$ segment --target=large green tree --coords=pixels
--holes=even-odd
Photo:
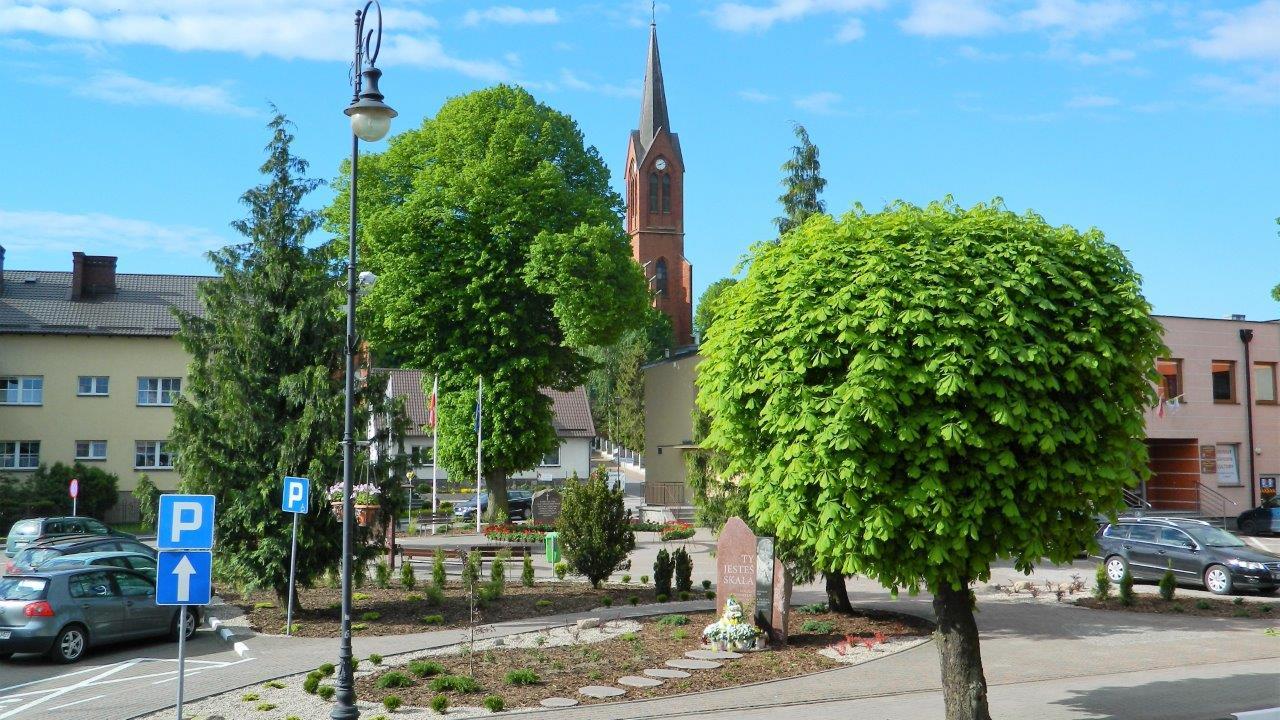
[[[191,357],[186,386],[174,407],[175,422],[170,438],[185,491],[217,496],[217,569],[220,577],[243,588],[268,588],[284,599],[288,585],[291,522],[279,509],[282,477],[291,475],[311,478],[311,513],[300,518],[297,576],[300,585],[307,585],[340,557],[341,534],[325,496],[326,488],[340,477],[343,418],[343,321],[340,277],[319,252],[303,246],[319,219],[301,203],[318,182],[306,177],[307,163],[291,153],[291,124],[278,113],[269,125],[272,135],[261,170],[266,181],[241,196],[248,216],[231,224],[246,240],[208,254],[219,276],[199,286],[203,315],[180,313],[178,338]],[[380,397],[379,387],[360,386],[361,399]],[[358,440],[367,416],[362,412],[357,424]]]
[[[587,347],[583,353],[592,361],[593,366],[587,377],[586,384],[592,411],[599,434],[629,449],[640,450],[644,447],[644,418],[643,413],[644,391],[642,365],[661,357],[674,343],[670,319],[665,313],[651,307],[646,310],[646,321],[644,327],[627,331],[612,345]]]
[[[380,277],[363,304],[368,337],[375,346],[440,379],[440,461],[453,477],[475,477],[473,410],[478,380],[484,380],[483,452],[485,480],[491,495],[490,515],[506,511],[506,480],[508,475],[534,466],[556,444],[550,402],[541,388],[569,389],[583,382],[592,364],[580,350],[615,343],[624,331],[642,325],[646,304],[645,279],[632,257],[621,221],[621,199],[610,189],[608,172],[595,149],[586,146],[574,120],[541,103],[521,88],[499,86],[452,99],[418,128],[393,138],[387,151],[361,159],[360,178],[363,263]],[[342,190],[328,213],[336,234],[345,234],[347,201]]]
[[[811,142],[808,132],[803,125],[797,124],[793,127],[798,142],[792,149],[792,157],[780,167],[785,173],[782,183],[785,192],[778,198],[783,207],[783,214],[775,219],[779,234],[783,235],[802,224],[811,216],[825,213],[825,203],[819,198],[827,183],[821,175],[818,146]]]
[[[728,469],[750,488],[750,514],[782,539],[809,546],[823,570],[867,575],[894,589],[932,592],[946,708],[950,720],[989,718],[970,583],[989,578],[993,560],[1008,560],[1027,573],[1039,562],[1066,563],[1091,544],[1097,513],[1113,513],[1123,506],[1122,491],[1147,473],[1142,411],[1154,403],[1154,361],[1162,352],[1160,334],[1130,262],[1099,231],[1050,226],[1036,214],[1017,215],[998,203],[963,209],[948,201],[923,207],[898,203],[877,214],[856,209],[841,219],[814,217],[779,243],[756,246],[746,278],[729,290],[703,348],[698,403],[712,418],[706,445],[727,455]]]

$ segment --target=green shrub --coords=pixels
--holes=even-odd
[[[501,587],[505,585],[505,568],[506,560],[501,557],[495,557],[491,564],[490,571],[490,583],[494,586]]]
[[[439,587],[433,585],[426,588],[426,603],[430,606],[439,606],[443,604],[444,598],[443,590]]]
[[[1176,579],[1171,569],[1166,569],[1159,582],[1159,593],[1162,599],[1166,601],[1172,601],[1175,595],[1176,589]]]
[[[433,556],[432,577],[432,584],[436,589],[443,590],[446,584],[445,556],[442,549],[437,548]]]
[[[242,701],[247,702],[252,702],[257,701],[261,698],[257,693],[247,693],[241,696]]]
[[[351,625],[351,630],[356,632],[366,630],[368,626],[364,623],[355,623]]]
[[[445,621],[443,615],[440,614],[424,615],[419,619],[423,624],[434,625],[443,625]]]
[[[465,558],[461,572],[461,584],[469,591],[479,582],[481,571],[481,567],[482,559],[478,551],[471,551]]]
[[[1248,610],[1241,608],[1237,608],[1233,613],[1233,617],[1242,618],[1247,618],[1251,616]]]
[[[1244,598],[1238,596],[1233,599],[1233,604],[1239,606],[1243,605],[1245,602]]]
[[[1131,573],[1127,569],[1119,584],[1118,598],[1123,606],[1132,606],[1134,602],[1133,583],[1134,581]]]
[[[526,686],[538,684],[541,681],[539,677],[533,670],[527,669],[518,669],[507,672],[504,678],[504,682],[509,685],[518,686]]]
[[[654,581],[656,593],[661,596],[670,596],[672,589],[672,579],[674,571],[674,564],[669,552],[664,548],[659,551],[654,566]]]
[[[535,607],[540,609],[544,609],[552,606],[553,603],[550,600],[542,599],[535,602]]]
[[[830,621],[806,620],[802,625],[801,630],[802,632],[818,634],[830,634],[834,632],[835,628],[835,623]]]
[[[690,621],[687,615],[679,614],[669,614],[660,618],[657,622],[658,625],[667,626],[681,626],[688,625]]]
[[[607,481],[607,469],[601,466],[583,483],[575,474],[565,483],[562,499],[562,508],[558,526],[566,562],[578,574],[586,577],[593,587],[598,588],[626,559],[635,546],[635,535],[631,528],[622,490],[610,488]]]
[[[317,695],[326,701],[331,700],[334,696],[336,691],[333,685],[323,685],[318,688]]]
[[[392,694],[384,697],[382,701],[384,708],[391,712],[396,711],[403,704],[403,700],[399,696]]]
[[[378,588],[385,589],[389,588],[390,584],[391,574],[390,568],[385,560],[381,560],[375,566],[375,584]]]
[[[405,600],[411,602],[421,602],[424,598],[421,594],[417,593],[409,593],[405,595]]]
[[[692,561],[686,549],[682,547],[674,552],[672,556],[675,568],[675,588],[677,592],[686,593],[692,591]]]
[[[628,585],[631,581],[631,575],[627,574],[623,574],[621,578],[621,582]]]
[[[640,579],[640,583],[643,585],[647,585],[649,582],[649,576],[647,575],[642,575]]]
[[[523,558],[521,581],[524,587],[532,587],[535,581],[534,568],[531,554],[526,553]]]
[[[296,622],[291,625],[281,625],[281,632],[287,634],[297,634],[302,626],[301,623]]]
[[[442,694],[438,694],[431,699],[429,706],[435,712],[439,714],[444,714],[450,705],[448,697]]]
[[[704,579],[700,582],[704,590],[711,590],[712,581]]]
[[[342,605],[341,602],[333,602],[328,604],[327,609],[332,610],[340,610]]]
[[[274,704],[269,702],[261,702],[256,706],[256,710],[265,712],[273,710],[278,706]]]
[[[353,593],[352,598],[353,602],[357,602],[369,599],[369,595],[361,592]]]
[[[408,665],[409,671],[415,675],[422,678],[431,677],[443,674],[445,670],[439,662],[420,660],[410,661]]]
[[[634,606],[638,605],[640,598],[636,595],[632,595],[628,597],[628,603]]]
[[[1211,609],[1212,605],[1209,601],[1202,599],[1196,600],[1195,607],[1198,609],[1203,610],[1207,610]]]
[[[495,601],[501,597],[501,590],[491,584],[487,584],[479,588],[477,595],[478,604],[482,607],[489,602]]]
[[[1111,582],[1107,573],[1105,564],[1099,563],[1096,568],[1095,573],[1095,584],[1094,597],[1100,601],[1104,601],[1109,598],[1111,591]]]
[[[710,600],[714,600],[716,596],[715,591],[707,590],[705,594],[706,599]]]
[[[1185,608],[1181,605],[1176,604],[1171,607],[1171,611],[1177,613],[1185,613]]]
[[[797,609],[798,612],[808,614],[822,614],[828,612],[828,607],[826,603],[815,603],[802,606]]]
[[[558,561],[553,567],[554,573],[559,580],[563,581],[566,577],[568,570],[568,564],[564,561]]]
[[[374,622],[380,619],[380,613],[376,611],[369,611],[363,613],[359,616],[362,621],[369,622]]]
[[[252,610],[274,609],[276,607],[275,603],[267,601],[253,603]]]
[[[630,642],[635,642],[639,640],[639,635],[634,632],[627,632],[618,636],[618,639],[623,641]]]
[[[665,594],[658,594],[655,599],[659,603],[664,603],[668,602],[669,597]]]
[[[505,708],[505,701],[501,696],[491,695],[485,698],[483,702],[484,707],[493,713],[502,712]]]
[[[320,665],[317,669],[323,676],[327,677],[333,675],[335,671],[335,664],[326,662]]]
[[[415,588],[417,583],[415,574],[411,563],[407,561],[403,561],[401,566],[400,577],[401,586],[405,589],[411,590]]]
[[[443,675],[434,678],[430,683],[429,687],[431,691],[438,692],[451,691],[461,693],[472,693],[479,692],[481,688],[477,681],[473,678],[468,676],[450,675]]]
[[[369,655],[368,659],[370,663],[376,666],[381,664],[383,657],[379,654],[373,653]]]
[[[688,601],[690,598],[690,593],[687,591],[681,591],[679,594],[679,599],[682,601]]]
[[[307,675],[303,682],[303,687],[305,693],[312,694],[316,694],[321,679],[321,675],[314,671]]]
[[[274,689],[285,689],[287,685],[277,680],[273,680],[266,683],[264,683],[264,687]]]
[[[689,634],[687,630],[683,628],[676,628],[672,633],[672,638],[678,640],[684,640],[688,638]]]
[[[604,607],[611,607],[613,603],[612,597],[607,595],[602,598],[601,602]]]
[[[138,502],[141,525],[153,529],[157,527],[157,517],[160,492],[148,475],[142,474],[138,479],[132,494]],[[4,527],[8,527],[7,523]]]

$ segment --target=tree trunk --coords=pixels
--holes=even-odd
[[[946,720],[990,720],[987,697],[987,688],[981,662],[978,633],[973,611],[974,598],[966,585],[958,590],[945,586],[935,592],[933,603],[937,624],[934,636],[939,651]]]
[[[831,612],[853,615],[854,610],[849,599],[845,582],[846,576],[838,573],[824,573],[828,605]]]
[[[485,516],[486,521],[493,522],[500,511],[509,521],[510,516],[507,492],[507,481],[505,471],[500,470],[485,473],[485,483],[489,496]]]

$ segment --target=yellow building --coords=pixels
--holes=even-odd
[[[118,475],[121,498],[112,514],[121,519],[136,516],[136,504],[129,493],[145,472],[163,490],[175,489],[179,479],[166,443],[173,421],[172,402],[183,386],[189,357],[174,337],[178,326],[172,307],[198,313],[197,285],[204,277],[169,275],[116,274],[116,257],[73,254],[71,272],[4,270],[4,250],[0,247],[0,475],[19,476],[45,464],[82,462]]]

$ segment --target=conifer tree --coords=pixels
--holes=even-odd
[[[819,197],[828,182],[820,174],[819,150],[811,141],[807,131],[803,125],[797,124],[793,128],[798,142],[792,149],[792,157],[780,167],[786,174],[782,182],[785,192],[778,198],[783,207],[784,214],[774,220],[780,235],[783,235],[804,222],[808,217],[825,212],[825,204]]]

